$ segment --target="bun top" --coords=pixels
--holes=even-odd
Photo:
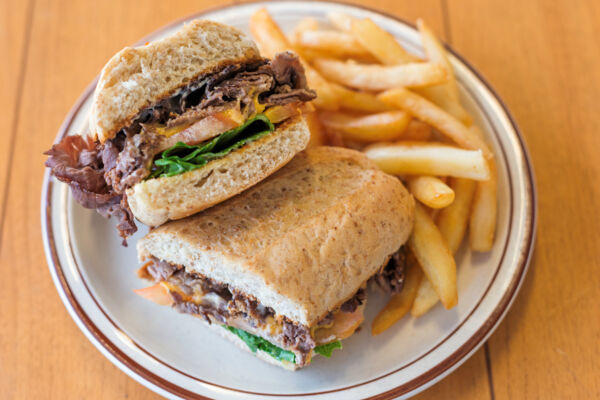
[[[237,196],[192,217],[168,223],[152,231],[137,243],[138,257],[142,260],[150,256],[186,267],[186,271],[199,273],[256,298],[260,303],[297,322],[311,326],[351,297],[408,238],[413,226],[414,200],[398,179],[384,173],[361,153],[347,149],[320,147],[301,152],[287,165],[266,180]]]
[[[172,94],[180,88],[185,86],[199,76],[217,71],[229,64],[250,62],[261,58],[255,43],[237,29],[220,23],[204,20],[194,20],[184,25],[180,30],[165,38],[140,47],[126,47],[111,58],[102,71],[95,91],[89,120],[90,130],[102,143],[109,139],[114,138],[119,130],[130,124],[139,111]]]

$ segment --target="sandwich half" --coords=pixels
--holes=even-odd
[[[320,147],[302,152],[275,174],[243,193],[195,216],[165,224],[153,230],[137,243],[138,257],[143,264],[138,273],[140,277],[155,281],[153,285],[135,292],[159,304],[170,305],[178,311],[200,317],[218,332],[264,360],[292,370],[308,365],[315,354],[330,355],[332,350],[341,346],[340,341],[352,335],[362,322],[366,295],[365,286],[372,277],[378,281],[401,278],[401,274],[387,270],[398,266],[394,258],[412,231],[414,200],[398,179],[382,172],[361,153],[347,149]],[[398,281],[387,286],[398,288]]]
[[[303,104],[315,98],[315,92],[307,88],[303,67],[296,56],[289,52],[277,54],[272,60],[262,59],[255,44],[235,28],[205,20],[194,20],[170,36],[141,47],[124,49],[115,55],[103,69],[94,93],[89,120],[90,134],[66,137],[46,153],[49,157],[46,163],[55,177],[71,186],[74,196],[84,207],[96,209],[105,216],[116,216],[119,220],[118,230],[124,239],[136,231],[134,217],[149,226],[158,226],[169,220],[179,219],[196,213],[235,195],[260,181],[280,168],[307,145],[310,134],[302,117]]]

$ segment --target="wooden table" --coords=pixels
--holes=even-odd
[[[529,274],[509,314],[488,342],[453,374],[417,397],[421,399],[448,398],[475,399],[577,399],[600,398],[600,214],[595,209],[600,203],[600,113],[597,102],[600,91],[600,3],[538,0],[472,0],[450,1],[373,0],[360,2],[410,20],[423,17],[440,35],[482,72],[505,100],[524,133],[534,163],[539,194],[539,219],[536,249]],[[31,399],[53,398],[68,399],[146,399],[158,397],[117,369],[88,342],[63,307],[48,273],[41,240],[39,209],[44,157],[41,153],[49,147],[66,112],[112,54],[166,23],[220,3],[214,0],[124,2],[115,0],[95,1],[40,0],[4,1],[0,3],[0,53],[4,55],[0,68],[0,124],[4,126],[0,151],[0,275],[3,281],[0,293],[0,398]]]

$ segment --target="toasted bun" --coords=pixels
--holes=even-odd
[[[303,118],[297,117],[284,123],[274,132],[256,141],[250,143],[222,158],[210,162],[202,168],[171,177],[151,179],[137,184],[127,190],[128,203],[135,217],[148,226],[158,226],[170,220],[180,219],[204,210],[237,194],[261,181],[289,162],[295,155],[306,147],[310,138],[310,132]]]
[[[203,321],[204,325],[205,324],[220,336],[232,342],[241,349],[252,353],[246,344],[239,337],[232,333],[228,330],[215,323],[209,324]],[[256,353],[253,354],[258,358],[270,364],[275,365],[290,371],[294,371],[301,367],[296,364],[289,362],[283,361],[279,361],[274,358],[268,354],[259,349],[257,349]]]
[[[186,85],[199,76],[217,71],[228,64],[250,62],[261,58],[254,42],[250,40],[240,31],[227,25],[205,20],[195,20],[186,24],[176,33],[148,45],[134,48],[126,47],[111,58],[102,71],[94,95],[89,121],[91,132],[95,134],[101,143],[116,136],[119,130],[130,124],[139,111],[174,93],[178,89]]]
[[[353,150],[320,146],[301,153],[274,175],[243,193],[196,216],[166,224],[152,231],[137,243],[139,260],[152,256],[185,267],[187,271],[199,273],[254,297],[264,306],[272,307],[276,312],[304,325],[311,326],[352,296],[408,238],[413,226],[414,200],[398,179],[382,172],[363,154]]]

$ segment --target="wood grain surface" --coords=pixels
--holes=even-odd
[[[524,285],[510,313],[489,342],[494,391],[497,399],[524,398],[587,399],[600,398],[600,251],[600,218],[594,208],[600,202],[600,134],[600,114],[594,97],[600,90],[600,46],[596,45],[600,32],[600,2],[536,1],[515,0],[492,2],[469,0],[449,10],[452,42],[496,87],[523,131],[532,157],[537,180],[539,217],[535,256]]]
[[[509,314],[488,343],[455,372],[416,398],[420,399],[568,399],[600,398],[600,249],[600,219],[594,207],[599,204],[600,188],[600,115],[595,97],[600,93],[600,2],[498,0],[426,1],[371,0],[357,2],[412,21],[422,16],[436,32],[479,69],[506,102],[523,131],[533,159],[539,194],[539,224],[535,255],[527,278]],[[0,122],[5,126],[0,147],[0,276],[4,277],[0,298],[0,399],[146,399],[161,398],[127,376],[105,359],[81,333],[63,307],[47,270],[40,232],[40,201],[44,156],[68,110],[114,52],[175,19],[225,2],[206,0],[126,2],[114,0],[97,1],[33,0],[20,2],[0,1],[0,48],[5,60],[0,66]]]
[[[12,2],[4,0],[0,5],[0,54],[4,55],[4,61],[1,66],[0,83],[0,124],[5,127],[1,137],[5,138],[4,145],[0,147],[0,222],[7,197],[7,182],[11,163],[13,158],[10,151],[13,146],[14,135],[12,133],[16,128],[19,117],[18,109],[21,103],[21,96],[24,74],[20,66],[26,62],[24,58],[28,44],[30,30],[28,29],[31,19],[31,1]]]

